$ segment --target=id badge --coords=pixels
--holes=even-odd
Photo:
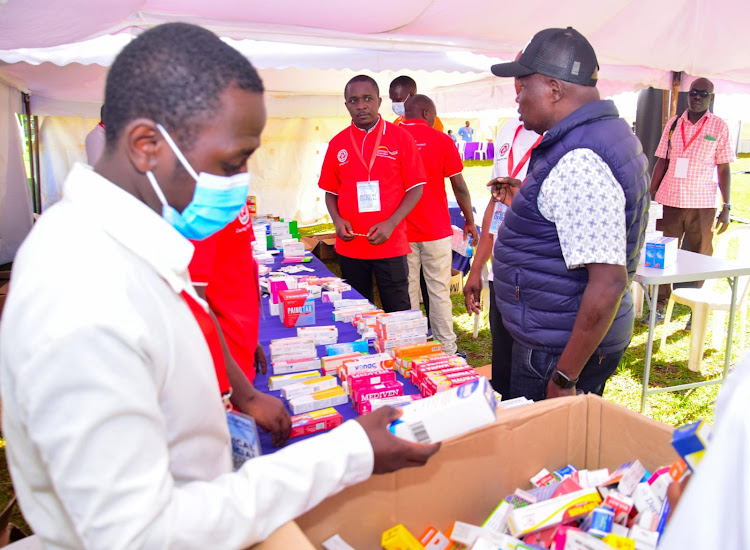
[[[251,417],[240,412],[233,410],[227,412],[227,421],[231,440],[233,465],[235,471],[239,469],[247,460],[254,458],[262,454],[258,432],[255,420]]]
[[[687,178],[688,172],[689,162],[689,158],[676,158],[676,163],[674,175],[675,178],[680,178],[682,179]]]
[[[381,208],[379,180],[374,180],[372,181],[367,181],[357,182],[357,189],[358,209],[360,213],[373,212],[379,212]]]
[[[502,223],[504,219],[504,215],[508,207],[504,203],[498,202],[493,215],[490,228],[490,234],[497,235],[499,228]]]

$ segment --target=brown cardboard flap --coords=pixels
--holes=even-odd
[[[288,522],[280,527],[264,541],[252,547],[252,550],[280,550],[284,549],[305,550],[314,550],[314,547],[296,523],[292,522]]]

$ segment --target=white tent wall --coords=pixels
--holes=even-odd
[[[0,264],[8,263],[12,261],[21,243],[33,225],[32,204],[23,158],[23,134],[17,116],[22,110],[20,91],[0,81]]]
[[[42,206],[42,212],[61,199],[64,180],[75,162],[86,162],[85,137],[96,125],[99,121],[98,117],[94,119],[71,117],[40,117],[40,163]]]

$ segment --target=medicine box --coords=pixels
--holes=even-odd
[[[676,262],[678,245],[677,239],[673,237],[659,237],[646,243],[644,252],[645,258],[645,266],[648,267],[664,269]]]

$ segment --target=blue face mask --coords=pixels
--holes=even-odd
[[[147,177],[162,204],[162,217],[187,239],[202,240],[223,229],[237,217],[242,207],[246,203],[250,180],[250,172],[240,173],[230,177],[216,175],[203,172],[197,174],[164,128],[159,124],[156,125],[183,166],[196,181],[196,186],[193,198],[181,214],[167,203],[166,199],[152,172],[146,171]]]

